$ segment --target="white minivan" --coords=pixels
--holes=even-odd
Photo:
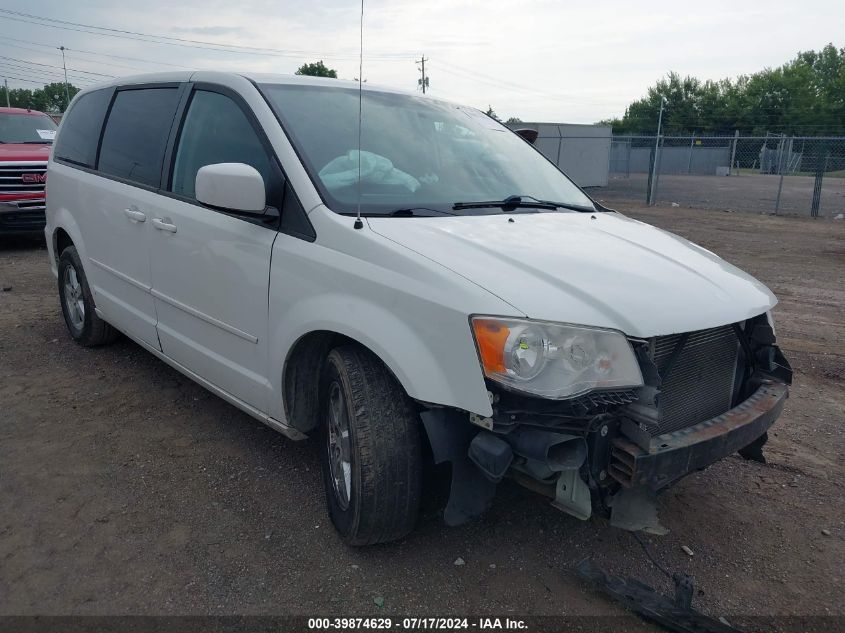
[[[557,508],[582,519],[601,515],[620,528],[660,532],[655,495],[684,476],[732,453],[760,461],[767,432],[787,399],[792,370],[777,347],[770,312],[777,300],[765,286],[712,253],[671,234],[623,216],[596,203],[521,137],[475,109],[405,92],[331,79],[201,71],[139,76],[88,89],[76,96],[60,127],[48,169],[46,240],[67,327],[74,340],[87,347],[108,343],[120,332],[194,380],[291,439],[319,436],[328,513],[346,543],[361,545],[397,539],[412,530],[419,511],[424,460],[451,464],[452,482],[444,520],[457,525],[488,509],[499,482],[506,476],[550,497]]]

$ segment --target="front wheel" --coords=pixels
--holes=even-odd
[[[322,420],[322,469],[329,514],[335,527],[347,544],[360,546],[396,540],[408,534],[414,527],[419,509],[422,473],[420,421],[411,401],[388,369],[371,353],[356,345],[346,345],[335,349],[328,355],[321,382]]]

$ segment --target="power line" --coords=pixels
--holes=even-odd
[[[586,101],[570,94],[565,96],[553,93],[549,93],[542,90],[521,84],[508,81],[456,64],[450,61],[448,64],[448,70],[446,71],[498,87],[508,89],[512,91],[530,93],[552,99],[570,101],[573,103],[595,105],[617,105],[618,101]]]
[[[79,23],[38,16],[6,9],[0,9],[0,12],[42,21],[91,29],[106,31],[123,35],[130,35],[186,43],[201,45],[208,45],[218,47],[225,47],[277,53],[287,53],[291,52],[305,55],[306,51],[288,50],[249,46],[245,45],[233,45],[207,41],[152,34]]]
[[[126,69],[143,72],[152,72],[150,67],[133,66],[101,60],[94,60],[82,58],[78,56],[79,51],[65,47],[66,53],[73,53],[73,61],[77,63],[86,64],[94,64]],[[12,47],[17,49],[30,51],[42,54],[45,52],[33,49],[10,44],[0,41],[0,46]],[[174,68],[184,69],[188,67],[172,65]],[[85,71],[79,70],[79,72],[87,72]]]
[[[70,48],[66,48],[66,52],[74,54],[75,61],[83,63],[91,64],[93,63],[113,67],[145,72],[151,72],[151,69],[138,66],[129,65],[100,60],[92,60],[79,57],[79,54],[86,52]],[[170,64],[163,62],[156,62],[150,61],[149,64],[165,66],[180,69],[186,69],[189,67],[174,64]],[[92,53],[95,55],[100,55],[97,53]]]
[[[136,66],[128,66],[100,60],[90,60],[77,57],[75,61],[83,63],[95,63],[108,66],[113,66],[146,72],[151,72],[148,68],[143,68]],[[32,48],[9,43],[3,40],[11,38],[4,37],[0,42],[0,46],[5,47],[13,48],[17,50],[23,50],[43,55],[48,51],[39,50]],[[74,49],[65,48],[65,52],[77,53],[81,52]],[[54,45],[44,45],[51,49],[55,49]],[[90,72],[79,69],[78,72]],[[77,70],[71,69],[68,70]]]
[[[37,81],[11,75],[5,75],[6,78],[27,83],[37,84],[44,86],[43,80]]]
[[[61,76],[54,76],[29,73],[23,69],[8,67],[4,67],[3,71],[5,76],[11,79],[16,79],[30,83],[45,85],[55,83],[63,83]],[[23,74],[29,77],[29,78],[10,75],[5,74],[5,68],[9,68],[14,73]],[[79,86],[86,86],[91,85],[87,82],[80,81],[77,79],[73,79],[74,84],[79,84]]]
[[[175,46],[240,54],[298,58],[306,56],[319,56],[323,58],[348,61],[357,60],[357,56],[347,55],[332,56],[319,52],[291,49],[279,49],[211,42],[144,33],[52,19],[0,8],[0,13],[5,13],[0,18],[45,27],[103,36]],[[401,53],[383,53],[369,56],[384,61],[403,61],[411,56]]]
[[[0,59],[8,60],[38,66],[63,69],[63,67],[47,64],[3,56],[0,56]],[[67,68],[67,70],[79,73],[107,78],[114,78],[115,76],[111,75],[75,69]],[[58,50],[68,50],[62,47]]]
[[[116,59],[140,62],[183,69],[187,67],[180,65],[161,61],[113,54],[72,48],[68,48],[67,50],[76,54],[92,55]],[[16,45],[7,44],[6,40],[30,44],[47,48],[54,49],[54,45],[13,38],[4,35],[0,44],[8,46],[14,46]],[[136,67],[126,66],[124,67],[139,70],[144,70]],[[27,48],[24,50],[29,50],[35,52],[43,52]],[[98,62],[108,65],[114,65],[107,62]],[[16,46],[20,49],[25,47]]]
[[[36,70],[25,66],[4,62],[0,62],[1,67],[11,69],[15,72],[30,73],[41,76],[46,76],[61,77],[61,75],[52,71]]]
[[[436,66],[438,71],[447,73],[464,80],[470,80],[514,93],[529,94],[551,100],[574,105],[597,105],[618,107],[618,101],[589,101],[562,95],[547,93],[534,89],[520,88],[514,87],[504,82],[486,79],[471,72],[466,72],[452,68],[450,63],[449,66],[441,65]]]
[[[484,74],[484,73],[450,62],[449,67],[454,71],[462,72],[463,74],[472,76],[474,78],[479,78],[487,80],[487,82],[499,86],[507,87],[518,90],[540,94],[546,94],[535,88],[512,82],[503,80],[499,77]]]
[[[23,72],[30,74],[36,74],[42,76],[62,78],[63,76],[63,72],[39,68],[34,68],[21,64],[0,60],[0,66],[14,69],[14,71]],[[97,80],[88,77],[72,77],[76,81],[92,82]]]

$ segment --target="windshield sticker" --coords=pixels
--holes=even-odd
[[[35,129],[40,138],[44,140],[55,140],[56,130],[51,130]]]

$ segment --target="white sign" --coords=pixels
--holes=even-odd
[[[42,140],[55,140],[56,130],[47,130],[37,129],[36,131]]]

